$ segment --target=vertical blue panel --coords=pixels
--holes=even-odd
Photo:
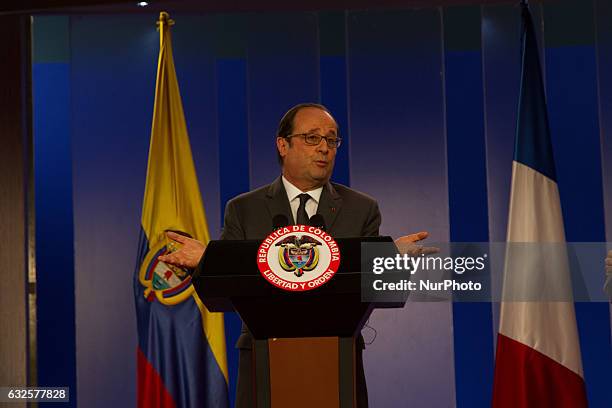
[[[75,302],[75,295],[73,223],[70,112],[70,63],[35,63],[32,70],[33,81],[34,144],[36,228],[37,302],[37,343],[38,385],[42,387],[57,386],[70,386],[70,407],[76,407]],[[37,34],[51,36],[55,33],[40,33],[35,31],[35,40]]]
[[[246,74],[246,60],[241,58],[226,58],[217,60],[217,93],[218,107],[220,182],[221,205],[222,213],[227,201],[237,195],[249,190],[247,109]],[[230,398],[230,404],[234,407],[238,361],[238,353],[234,346],[240,334],[241,322],[240,317],[235,313],[226,313],[225,318]]]
[[[595,14],[597,33],[598,92],[599,98],[599,118],[601,137],[601,144],[602,158],[607,158],[612,157],[612,27],[609,23],[612,19],[612,3],[606,0],[596,0],[596,5]],[[603,159],[602,163],[605,210],[606,228],[606,236],[608,242],[612,241],[612,160],[607,160]]]
[[[234,59],[218,59],[216,63],[217,71],[217,92],[218,108],[220,172],[221,196],[221,217],[226,203],[230,199],[249,190],[248,172],[249,168],[248,145],[246,74],[246,60],[238,58]]]
[[[605,233],[600,148],[601,150],[598,111],[596,52],[592,1],[584,2],[571,2],[545,6],[544,10],[546,33],[546,87],[554,152],[567,241],[605,241]],[[580,337],[582,357],[588,399],[591,406],[605,406],[610,404],[608,377],[612,359],[610,343],[609,309],[607,303],[576,304],[576,313]],[[602,270],[585,271],[597,275],[604,275]],[[571,33],[567,29],[568,25],[572,27]]]
[[[444,128],[443,97],[441,73],[442,63],[439,12],[435,10],[424,10],[416,12],[396,11],[385,12],[351,13],[348,20],[350,120],[351,138],[351,178],[353,184],[380,199],[383,216],[383,232],[395,236],[424,229],[430,231],[432,239],[440,241],[448,238],[448,223],[446,181],[446,150]],[[421,213],[426,202],[427,218]],[[430,205],[436,200],[441,200],[439,205]]]
[[[350,129],[348,125],[347,107],[346,78],[346,57],[342,56],[321,56],[320,68],[321,70],[321,103],[331,111],[338,124],[343,143],[337,152],[332,180],[341,184],[350,185],[349,163],[350,141]]]
[[[612,3],[605,0],[596,0],[595,5],[595,18],[597,46],[599,113],[602,158],[612,157],[612,27],[609,23],[612,18]],[[612,241],[612,160],[602,160],[602,178],[605,208],[606,234],[607,242]],[[610,312],[609,320],[612,327],[612,303],[609,308]]]
[[[610,368],[612,364],[612,346],[610,338],[610,311],[607,303],[595,303],[577,302],[575,306],[584,374],[587,391],[588,404],[592,407],[606,407],[612,405],[612,398],[609,391]],[[597,270],[591,272],[604,274]]]
[[[485,121],[485,143],[486,147],[489,238],[491,242],[504,242],[506,239],[512,171],[520,77],[520,9],[515,5],[514,6],[483,6],[482,11],[482,47]],[[499,304],[492,304],[493,322],[491,330],[496,337],[499,326]],[[502,281],[492,276],[492,293],[500,293]],[[503,267],[494,263],[500,260],[492,259],[492,268]]]
[[[574,242],[591,241],[603,241],[605,237],[604,227],[599,128],[598,121],[598,106],[596,82],[595,46],[573,46],[571,47],[547,47],[546,55],[547,91],[554,150],[567,239]]]
[[[485,242],[489,241],[488,226],[486,159],[484,128],[483,91],[481,45],[481,16],[480,7],[463,7],[444,9],[446,115],[450,228],[451,242]],[[494,361],[491,304],[462,302],[459,296],[453,306],[453,327],[457,407],[486,407],[491,400]],[[482,277],[483,281],[487,282],[487,277]]]
[[[210,16],[178,16],[174,16],[176,23],[172,28],[174,58],[191,146],[211,239],[219,239],[221,226],[218,214],[220,213],[219,144],[217,116],[216,69],[214,55],[214,39],[216,34],[212,28],[214,19]]]
[[[230,14],[219,14],[214,16],[211,26],[215,32],[211,35],[215,43],[218,138],[219,138],[219,178],[221,203],[219,217],[222,226],[225,206],[228,200],[239,194],[249,190],[248,101],[247,94],[246,27],[244,15]],[[239,354],[235,346],[240,334],[242,322],[237,313],[225,313],[225,327],[230,405],[234,407],[235,401]]]
[[[417,11],[361,12],[349,13],[347,23],[349,90],[350,99],[349,110],[351,141],[351,183],[353,187],[370,194],[378,199],[383,217],[381,234],[397,236],[423,230],[429,230],[433,241],[448,241],[448,206],[443,94],[441,25],[439,11],[430,9]],[[374,330],[365,328],[362,332],[367,343],[364,356],[370,402],[373,406],[390,407],[408,406],[412,407],[453,406],[455,401],[452,338],[452,311],[449,303],[408,303],[404,309],[376,311],[368,323]]]
[[[155,28],[155,17],[71,16],[71,60],[73,157],[76,299],[78,405],[87,407],[132,406],[136,405],[136,327],[133,292],[133,272],[137,249],[151,125],[159,36]]]
[[[603,199],[600,156],[600,144],[597,113],[597,98],[595,85],[595,51],[590,45],[547,49],[547,87],[551,117],[551,127],[557,165],[558,180],[566,230],[567,241],[605,241],[605,223],[603,215]],[[576,304],[576,314],[580,336],[582,357],[588,399],[591,406],[604,406],[609,400],[608,383],[604,379],[609,372],[612,359],[610,343],[610,321],[608,304]],[[603,275],[602,270],[586,271],[590,274]]]
[[[248,48],[247,52],[248,64],[248,88],[250,159],[250,186],[253,188],[269,183],[280,174],[280,168],[277,162],[275,142],[276,131],[281,117],[292,106],[302,102],[319,101],[319,62],[316,14],[310,13],[296,13],[294,14],[254,14],[249,16]]]
[[[334,172],[332,178],[335,181],[346,185],[350,185],[349,164],[350,138],[350,130],[348,124],[347,73],[346,58],[346,12],[328,12],[319,14],[320,74],[321,101],[332,113],[338,124],[340,131],[340,135],[343,139],[341,147],[337,153]]]
[[[457,242],[488,242],[486,171],[484,127],[482,65],[479,43],[476,50],[468,49],[447,48],[445,54],[446,115],[448,162],[449,203],[451,240]],[[451,36],[460,34],[446,31],[445,36]],[[480,27],[480,18],[476,22],[466,21]],[[445,30],[452,28],[453,24],[445,24]],[[462,30],[466,29],[464,20]],[[454,18],[445,16],[445,20]]]

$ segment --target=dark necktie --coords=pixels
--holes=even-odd
[[[301,225],[308,225],[309,218],[308,217],[305,206],[306,206],[306,202],[312,197],[308,194],[303,193],[298,196],[300,200],[300,203],[297,211],[296,224]]]

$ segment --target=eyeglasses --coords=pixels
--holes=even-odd
[[[329,148],[338,148],[341,144],[342,138],[338,137],[323,136],[315,133],[301,133],[299,134],[294,134],[285,136],[286,140],[293,137],[303,137],[305,142],[307,145],[318,146],[324,138]]]

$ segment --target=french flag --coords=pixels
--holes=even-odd
[[[496,408],[547,407],[564,408],[578,408],[587,406],[585,387],[574,307],[571,296],[571,286],[567,257],[563,251],[558,251],[562,256],[535,262],[515,262],[506,260],[504,279],[504,296],[510,288],[530,291],[542,282],[553,282],[568,293],[562,298],[545,299],[527,298],[507,298],[501,303],[500,324],[497,343],[492,407]],[[541,69],[532,18],[527,5],[523,3],[522,69],[520,95],[507,236],[508,243],[526,243],[545,246],[566,241],[552,149]]]

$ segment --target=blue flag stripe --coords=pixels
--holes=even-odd
[[[146,236],[141,229],[140,247],[134,285],[137,315],[139,348],[159,375],[177,407],[211,407],[229,406],[228,386],[205,336],[199,309],[192,297],[170,308],[154,300],[150,302],[144,296],[144,286],[139,282],[138,273],[139,267],[149,248]]]
[[[522,70],[517,125],[515,152],[514,160],[530,167],[553,180],[557,180],[553,156],[543,80],[539,58],[537,42],[531,15],[527,7],[522,8],[524,26],[522,42],[523,52]]]

